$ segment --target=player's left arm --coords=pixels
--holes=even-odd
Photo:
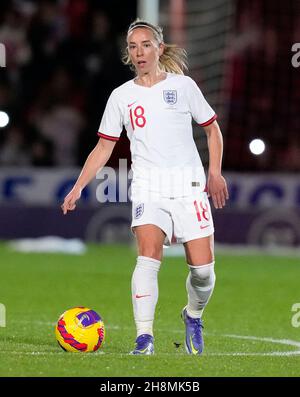
[[[209,153],[209,165],[207,186],[208,190],[208,194],[212,199],[215,208],[223,208],[226,203],[226,199],[229,199],[229,195],[225,178],[222,175],[222,167],[223,145],[223,139],[221,131],[218,124],[215,119],[210,125],[203,127],[207,136],[208,145]]]

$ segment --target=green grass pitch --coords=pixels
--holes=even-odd
[[[243,376],[300,376],[300,328],[292,327],[292,305],[300,301],[300,269],[299,258],[256,255],[241,256],[217,253],[216,262],[217,281],[214,294],[204,314],[205,349],[203,355],[198,357],[187,355],[183,349],[184,327],[179,315],[186,301],[185,283],[187,268],[183,257],[165,258],[159,276],[160,291],[155,323],[155,356],[131,356],[127,353],[134,347],[135,331],[132,313],[130,285],[136,254],[132,248],[120,245],[102,246],[90,245],[86,254],[81,256],[54,254],[24,254],[11,252],[3,242],[0,246],[0,302],[6,306],[6,327],[0,328],[0,376],[29,376],[40,377],[63,376],[67,377],[156,376],[162,377]],[[54,335],[54,326],[60,314],[67,309],[78,305],[90,307],[100,313],[106,325],[106,339],[102,348],[94,353],[67,353],[60,349]],[[174,343],[182,343],[177,349]]]

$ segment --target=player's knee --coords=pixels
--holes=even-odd
[[[139,255],[142,256],[147,257],[161,261],[162,257],[162,247],[154,245],[145,245],[140,247],[139,248]]]
[[[204,251],[196,250],[188,250],[186,253],[186,258],[189,265],[194,266],[204,266],[213,262],[214,262],[214,253],[212,249],[202,250]]]
[[[197,266],[193,266],[189,265],[191,276],[191,281],[199,286],[202,285],[214,284],[216,278],[214,270],[214,262],[205,265]]]

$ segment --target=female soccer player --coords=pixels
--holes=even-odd
[[[208,196],[212,198],[214,206],[218,209],[224,207],[228,194],[226,182],[221,173],[222,154],[223,150],[222,135],[216,120],[217,116],[204,98],[196,83],[189,77],[182,74],[186,66],[185,51],[173,45],[164,44],[162,29],[145,21],[138,19],[129,26],[127,37],[127,53],[123,61],[135,69],[136,77],[117,88],[110,94],[100,125],[98,134],[100,138],[96,146],[89,155],[73,188],[65,198],[62,208],[64,214],[74,209],[83,189],[107,162],[124,126],[127,131],[131,149],[133,178],[132,183],[132,229],[136,237],[138,248],[137,262],[132,278],[132,298],[134,315],[137,331],[136,344],[132,354],[154,354],[153,324],[155,309],[158,298],[158,281],[157,276],[161,263],[164,244],[169,245],[175,238],[184,245],[189,272],[186,282],[187,296],[187,304],[183,309],[181,314],[186,330],[185,347],[188,354],[201,354],[203,350],[202,321],[201,317],[213,291],[215,282],[214,261],[214,229]],[[192,118],[203,127],[207,135],[209,152],[209,167],[207,184],[202,164],[193,138],[192,127]]]

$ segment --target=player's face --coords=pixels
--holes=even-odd
[[[137,28],[130,32],[127,38],[129,55],[132,62],[135,67],[137,72],[139,75],[148,73],[157,69],[160,55],[163,53],[163,45],[158,43],[154,36],[152,30],[145,28]]]

